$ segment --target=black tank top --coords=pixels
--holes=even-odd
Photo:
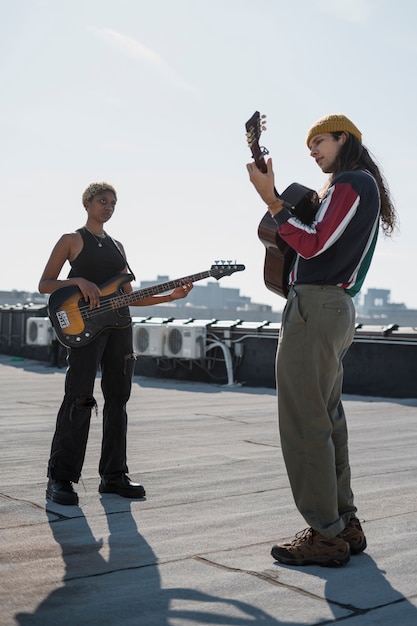
[[[83,240],[83,248],[75,259],[69,264],[72,266],[67,278],[77,277],[81,277],[86,279],[99,285],[111,279],[122,272],[126,266],[126,262],[121,252],[109,236],[100,240],[101,246],[99,246],[96,238],[84,227],[77,230],[81,235]]]

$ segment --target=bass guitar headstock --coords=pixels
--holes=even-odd
[[[218,280],[225,276],[230,276],[236,272],[245,270],[245,265],[233,263],[231,260],[226,261],[222,260],[223,261],[216,261],[211,267],[210,271],[210,275],[214,278]]]
[[[256,165],[262,172],[266,172],[265,156],[269,155],[269,151],[266,148],[259,145],[259,142],[262,132],[266,130],[266,115],[261,115],[257,110],[245,124],[247,141]]]

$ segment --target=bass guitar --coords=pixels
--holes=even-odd
[[[121,274],[104,283],[100,287],[102,294],[99,299],[99,306],[92,309],[84,299],[78,287],[74,286],[59,288],[50,295],[48,303],[48,314],[58,339],[63,345],[70,348],[82,347],[93,341],[104,329],[128,327],[131,322],[129,312],[125,310],[129,305],[133,306],[143,299],[169,291],[181,285],[184,280],[195,282],[211,277],[218,280],[223,277],[245,269],[245,265],[221,262],[224,264],[214,264],[206,271],[127,293],[123,292],[123,284],[133,281],[133,276],[129,274]]]
[[[288,294],[288,278],[295,256],[295,251],[278,235],[276,223],[267,210],[260,223],[258,229],[258,236],[266,249],[264,267],[264,281],[267,288],[277,294],[285,298]],[[317,211],[319,200],[316,192],[298,183],[293,183],[280,194],[275,190],[275,195],[284,201],[284,206],[292,212],[303,223],[308,224],[312,222]],[[260,170],[265,173],[267,169],[265,158],[269,153],[267,149],[259,145],[260,136],[265,127],[265,116],[256,111],[245,125],[247,140],[255,163]]]

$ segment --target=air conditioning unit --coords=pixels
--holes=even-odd
[[[193,359],[198,359],[203,357],[205,353],[206,331],[206,327],[187,325],[177,325],[169,323],[166,326],[166,332],[164,348],[164,355],[170,358]]]
[[[135,353],[139,356],[148,356],[159,357],[164,355],[163,347],[165,332],[165,325],[152,323],[138,323],[133,325],[133,344]]]
[[[51,323],[48,317],[29,317],[26,321],[26,341],[27,345],[47,346],[51,344],[54,334]]]

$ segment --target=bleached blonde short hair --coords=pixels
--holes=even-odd
[[[96,195],[104,191],[108,191],[112,192],[117,200],[117,195],[115,190],[112,185],[105,182],[96,182],[92,183],[87,187],[82,196],[82,200],[83,206]]]

